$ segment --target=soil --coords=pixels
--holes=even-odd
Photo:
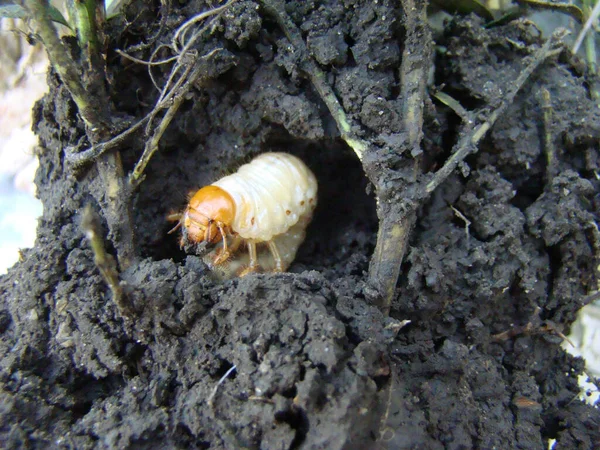
[[[211,35],[197,46],[201,54],[222,46],[235,57],[236,67],[193,91],[169,127],[136,195],[134,213],[139,261],[120,275],[136,312],[131,321],[122,319],[79,225],[81,210],[102,187],[95,166],[76,173],[64,163],[65,147],[76,145],[85,131],[67,91],[53,72],[49,74],[50,93],[34,108],[35,129],[40,139],[40,166],[36,180],[44,208],[36,243],[0,281],[0,415],[0,440],[5,448],[195,448],[326,449],[359,448],[546,448],[553,438],[557,448],[600,448],[600,411],[580,401],[577,380],[585,363],[563,352],[559,332],[567,333],[586,294],[598,288],[598,190],[600,113],[587,88],[592,84],[576,58],[564,55],[547,61],[538,69],[474,155],[420,207],[389,318],[369,303],[365,293],[369,260],[375,246],[378,224],[374,194],[354,153],[344,144],[326,107],[298,67],[298,58],[275,21],[252,1],[239,0],[221,19]],[[290,273],[251,275],[221,283],[213,282],[199,256],[182,252],[165,216],[184,207],[187,193],[211,182],[262,151],[289,151],[301,157],[315,172],[320,184],[319,207]],[[404,29],[401,2],[360,0],[288,1],[286,8],[349,116],[360,124],[362,138],[385,148],[401,136],[399,75]],[[518,21],[487,30],[477,16],[454,17],[437,36],[429,90],[439,87],[470,109],[496,106],[543,39],[529,23]],[[143,118],[158,96],[145,67],[119,57],[113,50],[150,42],[136,57],[146,58],[188,18],[207,8],[204,1],[174,1],[168,13],[159,1],[135,1],[109,24],[108,76],[114,106],[124,121]],[[445,106],[431,99],[425,106],[425,170],[434,171],[448,158],[461,121]],[[120,150],[127,171],[132,169],[144,145],[140,135]],[[163,84],[171,66],[154,67],[154,78]],[[547,163],[546,133],[556,153],[552,164]],[[549,91],[551,108],[542,106],[541,88]]]

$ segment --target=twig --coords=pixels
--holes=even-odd
[[[447,106],[451,109],[461,118],[463,122],[467,123],[472,120],[472,114],[468,111],[455,99],[446,93],[439,91],[432,94],[438,100]]]
[[[600,15],[600,1],[597,1],[578,36],[573,46],[572,51],[573,55],[577,53],[585,37],[588,33],[592,26],[595,20],[597,20]]]
[[[531,57],[531,63],[524,68],[515,81],[511,83],[512,89],[506,96],[499,107],[492,111],[484,122],[472,129],[467,123],[461,137],[455,146],[455,150],[451,157],[445,163],[426,184],[424,190],[427,195],[431,194],[455,169],[467,156],[478,151],[477,147],[479,143],[499,118],[514,101],[515,97],[529,78],[535,69],[548,58],[561,52],[562,48],[557,50],[553,48],[565,35],[564,29],[553,34],[551,38]]]
[[[133,170],[129,176],[129,182],[130,186],[136,186],[143,180],[142,176],[145,169],[158,148],[159,141],[174,117],[179,108],[183,102],[187,93],[190,89],[199,74],[199,66],[196,62],[194,71],[191,66],[186,69],[184,73],[180,78],[181,86],[176,86],[172,91],[178,91],[169,94],[168,100],[171,100],[171,104],[159,123],[154,129],[151,138],[147,141],[142,155]],[[153,121],[149,120],[146,126],[147,133]],[[158,109],[155,109],[151,115],[157,115]],[[164,99],[159,105],[165,104]]]
[[[88,204],[83,211],[81,221],[81,226],[90,243],[94,256],[94,261],[99,270],[109,287],[112,293],[113,299],[122,317],[129,317],[133,314],[131,307],[127,301],[120,283],[119,276],[116,266],[116,262],[112,256],[105,251],[105,244],[100,233],[100,227],[97,215],[93,211],[92,207]]]
[[[451,209],[454,211],[455,215],[461,219],[465,224],[465,232],[466,236],[467,246],[469,246],[470,238],[470,229],[471,221],[461,213],[458,209],[451,205]]]
[[[379,299],[375,298],[384,312],[388,312],[391,304],[410,232],[415,220],[417,207],[444,181],[467,156],[477,151],[479,143],[501,115],[514,102],[514,98],[536,68],[549,57],[558,53],[553,47],[564,35],[564,31],[558,31],[534,55],[531,62],[519,75],[513,84],[513,88],[503,100],[500,106],[489,114],[486,120],[475,128],[470,118],[476,116],[461,111],[461,116],[466,119],[461,136],[452,155],[440,169],[420,186],[420,203],[410,198],[398,207],[394,205],[379,205],[380,224],[376,248],[372,258],[369,273],[369,283],[379,292]],[[403,65],[402,70],[413,71],[409,76],[400,77],[412,82],[412,94],[416,100],[420,94],[415,89],[415,80],[426,79],[424,72],[418,73],[423,70],[423,64],[415,63],[412,67]],[[423,45],[421,41],[416,42],[414,51],[410,45],[410,27],[408,27],[404,53],[419,54],[417,47]],[[410,104],[414,108],[420,104],[411,98],[411,91],[402,86],[406,105]],[[404,11],[415,11],[413,0],[405,0]],[[413,124],[412,139],[420,139],[418,128]],[[409,148],[414,152],[419,150],[413,141],[409,141]],[[422,40],[422,33],[413,32],[415,36]],[[416,114],[408,115],[404,113],[407,118],[420,117]],[[400,221],[394,217],[400,215]]]
[[[68,151],[66,157],[67,161],[76,168],[92,161],[108,151],[119,147],[133,133],[139,129],[142,125],[146,125],[146,135],[152,134],[153,121],[160,111],[167,107],[167,111],[146,147],[143,155],[129,179],[129,186],[139,184],[142,172],[156,150],[158,145],[158,141],[154,142],[155,137],[159,140],[179,107],[185,95],[191,87],[195,79],[199,78],[199,73],[190,74],[195,63],[201,63],[202,59],[214,55],[216,50],[197,60],[196,51],[190,49],[196,41],[209,27],[206,26],[199,30],[187,41],[183,42],[184,47],[175,56],[157,62],[153,61],[155,55],[161,48],[168,48],[173,50],[173,46],[160,45],[153,53],[149,62],[134,57],[120,50],[116,50],[118,54],[135,62],[148,66],[150,76],[154,84],[161,93],[152,111],[134,125],[111,139],[101,143],[81,152]],[[159,89],[150,69],[150,67],[168,63],[176,61],[163,88]],[[203,13],[186,22],[181,26],[186,28],[204,18],[217,14],[217,17],[237,0],[233,0],[223,6]],[[195,58],[192,62],[189,58]]]
[[[215,396],[216,396],[219,386],[223,384],[224,382],[236,368],[236,365],[233,365],[220,379],[216,385],[215,385],[210,394],[207,400],[207,403],[212,409],[213,405],[213,401]]]
[[[310,57],[306,45],[303,40],[299,30],[286,13],[283,5],[280,0],[257,0],[276,21],[296,51],[301,53],[300,66],[301,70],[307,74],[311,82],[326,105],[335,121],[342,138],[353,150],[358,158],[362,161],[364,154],[368,147],[368,143],[359,138],[353,131],[356,127],[348,117],[332,89],[326,81],[324,73]]]
[[[80,152],[76,152],[74,148],[69,148],[65,149],[65,161],[76,169],[86,164],[91,162],[106,152],[118,148],[135,132],[139,130],[149,119],[152,113],[151,112],[135,124],[113,138],[100,144],[95,145],[90,148]]]
[[[155,116],[158,111],[163,105],[170,104],[159,124],[155,127],[152,135],[147,142],[143,154],[131,173],[128,178],[129,186],[136,187],[143,179],[143,174],[146,167],[149,162],[158,149],[158,145],[166,129],[171,122],[190,89],[198,79],[206,79],[217,75],[209,73],[207,66],[208,62],[220,54],[226,54],[225,50],[219,48],[200,58],[187,67],[181,77],[179,78],[174,87],[160,102],[150,115]],[[217,69],[220,74],[229,69],[234,63],[232,59]],[[146,128],[148,132],[152,118],[151,117]]]
[[[366,165],[365,170],[370,179],[375,182],[378,199],[386,199],[378,201],[379,227],[376,246],[369,267],[369,285],[376,291],[370,295],[372,301],[378,305],[384,314],[388,315],[412,229],[416,221],[416,208],[407,208],[395,200],[396,196],[389,192],[388,183],[385,176],[377,178],[377,170]],[[397,154],[409,154],[416,157],[422,153],[421,142],[423,135],[423,109],[425,101],[427,75],[431,61],[432,43],[431,34],[427,24],[426,1],[403,0],[402,4],[405,15],[406,34],[400,70],[400,77],[402,98],[403,128],[408,138],[401,148],[395,150]],[[398,184],[393,187],[394,193],[404,187]],[[415,163],[414,177],[417,178],[417,167]]]
[[[550,92],[546,88],[542,88],[540,92],[542,110],[543,114],[543,148],[546,155],[546,184],[550,184],[557,172],[557,164],[555,152],[555,148],[553,143],[552,124],[552,116],[553,108],[552,108]]]

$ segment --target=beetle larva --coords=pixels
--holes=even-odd
[[[317,182],[313,173],[298,157],[285,153],[264,153],[239,168],[237,172],[200,189],[193,195],[183,214],[172,216],[182,228],[182,246],[187,243],[196,244],[203,242],[214,243],[221,241],[221,245],[203,258],[219,278],[230,278],[236,275],[242,276],[260,269],[278,272],[285,271],[294,259],[297,249],[304,239],[305,230],[312,217],[317,200]],[[245,242],[247,253],[237,251]],[[257,244],[265,243],[268,251],[264,248],[257,249]]]

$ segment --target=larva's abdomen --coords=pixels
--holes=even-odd
[[[260,155],[248,164],[241,166],[237,172],[212,184],[221,188],[231,195],[236,207],[235,217],[232,223],[232,230],[245,239],[252,239],[258,241],[269,241],[275,236],[285,233],[302,218],[310,217],[316,205],[317,183],[315,176],[299,158],[286,153],[266,153]]]

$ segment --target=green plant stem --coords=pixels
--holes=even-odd
[[[47,51],[50,62],[71,94],[72,97],[77,106],[81,116],[88,128],[93,129],[99,126],[107,126],[106,119],[100,116],[99,111],[94,106],[93,102],[81,81],[82,75],[68,53],[57,34],[56,30],[51,21],[47,1],[33,0],[24,0],[24,4],[33,18],[37,25],[36,32],[41,39]]]
[[[585,35],[585,49],[586,57],[590,70],[593,74],[597,74],[597,69],[596,46],[595,41],[596,37],[595,33],[590,30]],[[587,19],[590,19],[593,14],[597,14],[594,7],[597,2],[593,0],[584,0],[583,3],[584,9],[584,13]],[[597,100],[598,97],[597,92],[596,93],[593,89],[592,92]],[[587,26],[587,20],[586,21]]]
[[[556,153],[553,141],[552,124],[553,108],[552,108],[550,92],[546,88],[542,88],[540,92],[540,99],[543,115],[542,117],[543,121],[543,145],[546,156],[546,185],[550,185],[557,172],[557,166]]]
[[[36,26],[36,31],[46,48],[51,64],[69,91],[86,126],[86,134],[92,145],[108,140],[112,134],[109,101],[106,90],[102,58],[99,52],[84,51],[82,56],[86,64],[79,66],[70,56],[60,39],[50,19],[49,6],[48,2],[43,0],[24,0],[24,5],[28,10]],[[93,192],[102,207],[105,218],[109,227],[110,236],[117,251],[118,260],[122,269],[129,267],[137,257],[134,242],[133,221],[131,211],[131,194],[125,182],[120,155],[116,153],[105,153],[98,160],[98,172],[104,186],[104,192],[95,191]],[[97,14],[87,19],[95,21],[103,18]],[[89,25],[89,30],[98,29],[97,23],[93,26]]]
[[[125,296],[121,286],[118,272],[116,267],[116,263],[111,255],[106,252],[105,244],[100,232],[100,227],[98,219],[89,203],[83,210],[81,222],[81,226],[89,242],[94,255],[94,261],[110,289],[112,293],[114,301],[118,308],[120,314],[124,317],[128,317],[132,315],[132,309]]]
[[[76,31],[80,49],[90,49],[90,51],[96,51],[99,49],[98,30],[96,24],[96,11],[97,5],[95,0],[67,0],[67,8],[72,25]]]

